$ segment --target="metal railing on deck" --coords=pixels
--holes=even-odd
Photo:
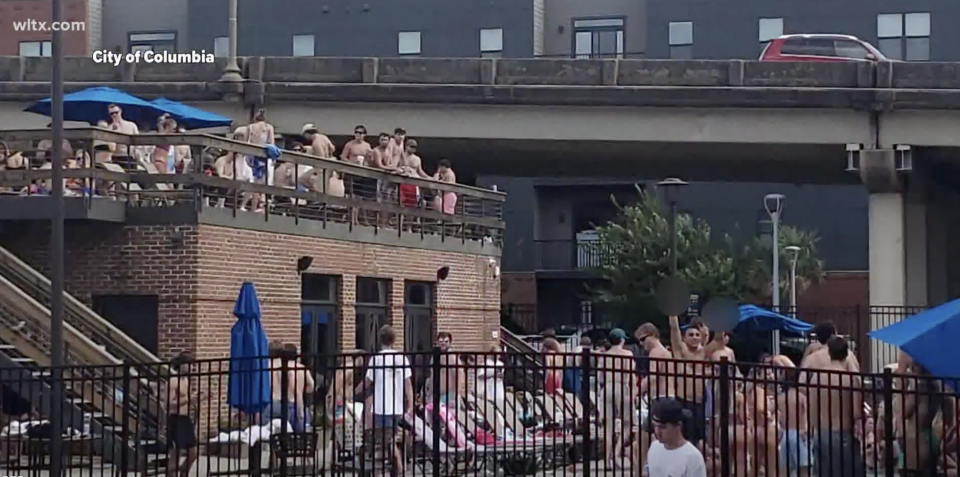
[[[593,241],[559,240],[536,240],[537,259],[536,266],[539,271],[563,271],[590,270],[601,266],[610,254],[605,253],[599,242]]]
[[[502,210],[505,194],[495,191],[403,175],[291,151],[283,151],[277,169],[271,174],[274,186],[263,180],[233,180],[232,176],[246,178],[245,159],[266,156],[263,147],[206,134],[148,134],[131,136],[96,128],[66,129],[64,139],[77,144],[79,161],[64,171],[67,196],[86,198],[88,206],[95,200],[119,200],[136,207],[162,207],[188,202],[199,208],[220,207],[240,213],[260,202],[264,208],[263,220],[283,216],[323,223],[342,223],[350,226],[437,235],[443,239],[480,240],[500,244],[503,229]],[[0,188],[7,194],[41,196],[48,193],[52,172],[37,161],[28,161],[22,169],[0,171]],[[189,167],[176,174],[158,173],[153,161],[156,147],[190,146],[194,158]],[[0,131],[0,139],[12,150],[31,156],[35,141],[49,138],[46,130]],[[109,159],[98,161],[93,141],[125,145],[132,151],[133,164],[125,168]],[[227,152],[239,158],[220,169],[224,177],[218,176],[213,160]]]
[[[960,437],[955,380],[930,377],[922,368],[907,368],[904,374],[810,370],[748,363],[660,360],[637,361],[631,356],[592,352],[543,354],[540,369],[531,369],[493,353],[445,352],[436,349],[425,353],[330,354],[331,367],[317,371],[303,365],[311,360],[282,352],[269,357],[194,361],[180,367],[176,383],[167,380],[155,386],[156,397],[177,421],[177,430],[130,471],[161,472],[167,444],[198,450],[199,460],[193,464],[200,475],[379,475],[400,466],[409,476],[474,475],[610,475],[610,467],[626,475],[640,475],[643,467],[657,465],[648,458],[654,429],[675,424],[703,454],[708,476],[787,477],[798,470],[810,475],[853,477],[908,475],[956,475]],[[41,429],[12,432],[26,426],[9,426],[1,439],[5,467],[21,475],[32,473],[33,466],[51,458]],[[65,459],[70,467],[126,475],[102,460],[94,446],[97,431],[74,428]],[[277,387],[249,394],[251,406],[245,411],[229,408],[231,381],[259,377]],[[117,389],[129,389],[132,378],[129,365],[102,367],[95,378]],[[544,382],[537,390],[512,388],[504,377],[511,373],[527,373]],[[0,372],[0,386],[29,388],[31,383],[47,381],[42,372],[31,378]],[[67,388],[83,388],[86,372],[68,366]],[[137,432],[132,421],[122,418],[122,435]],[[25,411],[23,417],[44,418],[36,412]]]

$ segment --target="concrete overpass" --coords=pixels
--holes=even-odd
[[[535,174],[549,168],[550,174],[609,175],[625,173],[658,176],[677,174],[691,179],[808,182],[863,181],[870,190],[871,300],[881,305],[924,304],[946,287],[946,244],[960,233],[945,226],[944,214],[960,205],[955,185],[941,179],[954,175],[960,156],[960,63],[765,63],[746,61],[663,61],[654,60],[297,58],[243,58],[244,84],[225,84],[218,81],[223,64],[179,65],[99,65],[86,58],[69,58],[64,66],[69,90],[108,83],[146,98],[162,96],[191,103],[245,122],[253,108],[266,105],[269,118],[281,131],[296,132],[308,121],[330,134],[349,134],[354,124],[365,124],[372,133],[401,125],[421,141],[428,154],[453,157],[459,167],[481,173]],[[28,103],[49,95],[50,61],[45,58],[0,58],[0,128],[44,127],[46,119],[20,112]],[[846,174],[848,144],[857,144],[860,174]],[[898,171],[898,146],[908,146],[914,170]]]

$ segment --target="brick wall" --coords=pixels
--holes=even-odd
[[[159,298],[159,354],[167,358],[182,350],[191,350],[200,358],[218,358],[228,355],[230,330],[235,320],[231,309],[242,281],[254,282],[262,304],[263,322],[269,338],[300,343],[300,281],[294,263],[304,254],[315,258],[310,272],[341,276],[341,343],[354,343],[355,283],[358,276],[392,280],[390,315],[399,335],[403,332],[404,280],[435,282],[438,267],[450,266],[449,278],[438,284],[436,293],[438,330],[454,333],[458,349],[485,349],[492,343],[491,332],[499,328],[500,284],[491,274],[486,257],[454,253],[356,243],[211,226],[127,226],[98,223],[69,223],[66,230],[66,289],[78,298],[90,304],[92,294],[157,294]],[[45,224],[26,223],[0,238],[1,243],[45,274],[49,268],[48,244],[49,229]]]
[[[50,24],[52,12],[52,3],[48,0],[39,1],[33,0],[13,0],[9,1],[0,1],[0,55],[19,56],[19,42],[24,41],[50,41],[52,37],[49,31],[14,31],[14,23],[33,19]],[[65,54],[69,56],[88,56],[89,31],[70,31],[63,34]],[[63,0],[63,20],[87,22],[87,30],[93,27],[88,20],[88,6],[86,0]]]

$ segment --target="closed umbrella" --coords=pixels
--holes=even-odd
[[[154,105],[170,114],[180,125],[187,129],[200,129],[220,127],[229,127],[233,121],[230,118],[213,113],[175,101],[164,98],[160,98],[150,102]]]
[[[260,320],[261,316],[260,307],[253,283],[246,282],[242,285],[232,313],[238,318],[231,331],[230,366],[228,401],[230,406],[248,414],[259,413],[271,402],[270,360],[268,354],[268,342]]]
[[[95,124],[101,120],[109,120],[108,106],[114,104],[122,108],[124,119],[135,122],[153,124],[157,118],[166,113],[163,109],[147,101],[117,89],[108,87],[94,87],[63,95],[64,120]],[[25,109],[25,111],[47,116],[51,116],[51,99],[48,98],[37,102]]]

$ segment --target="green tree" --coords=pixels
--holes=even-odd
[[[789,246],[796,246],[800,248],[796,255],[797,290],[799,294],[810,287],[821,282],[824,276],[824,265],[818,254],[818,246],[820,239],[817,233],[790,226],[781,226],[779,232],[779,282],[781,293],[781,304],[787,307],[791,283],[791,269],[792,253],[785,249]],[[772,251],[772,241],[755,238],[743,248],[744,263],[746,267],[745,296],[753,301],[771,303]]]
[[[614,200],[619,213],[613,221],[596,227],[598,241],[593,245],[603,260],[594,271],[600,279],[591,289],[596,300],[624,326],[635,326],[644,321],[663,319],[656,308],[654,295],[657,285],[670,274],[670,254],[671,240],[668,215],[656,195],[639,189],[640,199],[635,205],[621,205]],[[677,218],[677,251],[678,273],[703,300],[716,296],[747,300],[769,295],[770,262],[770,246],[758,240],[738,248],[727,235],[717,236],[707,223],[681,213]],[[822,277],[822,263],[816,256],[817,234],[783,226],[780,238],[782,247],[781,270],[784,283],[789,283],[789,258],[782,246],[797,245],[802,248],[798,262],[798,289],[802,290]]]

